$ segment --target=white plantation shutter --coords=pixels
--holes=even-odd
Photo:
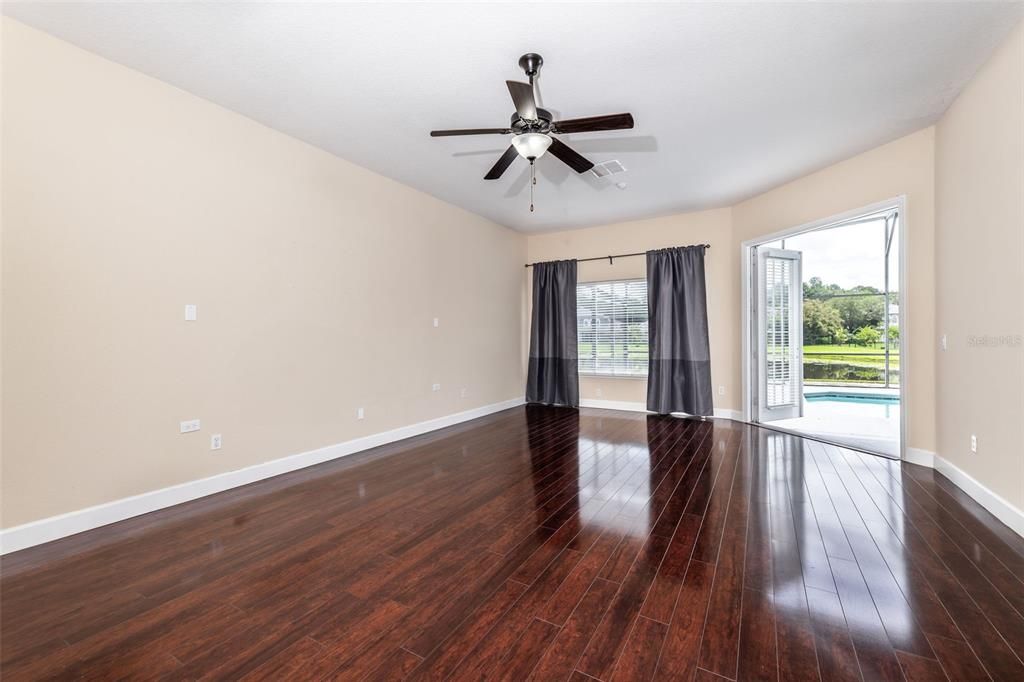
[[[779,249],[761,246],[757,248],[757,334],[757,351],[754,355],[758,365],[757,396],[758,421],[766,422],[803,416],[802,315],[802,254],[798,251]]]
[[[577,284],[579,373],[586,374],[625,376],[646,376],[648,368],[648,308],[646,279]]]
[[[766,400],[768,408],[793,404],[795,400],[793,374],[793,331],[790,327],[791,319],[791,295],[790,286],[792,261],[786,259],[776,258],[765,258],[766,298],[765,321],[765,347],[767,370]]]

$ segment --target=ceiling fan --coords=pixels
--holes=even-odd
[[[625,113],[554,121],[550,112],[537,106],[534,87],[534,81],[543,63],[542,57],[534,52],[522,56],[518,63],[529,79],[529,83],[505,81],[515,106],[515,111],[511,116],[510,126],[506,128],[486,128],[430,131],[432,137],[493,134],[512,135],[511,144],[483,179],[492,180],[499,179],[518,155],[528,160],[531,165],[548,151],[578,173],[583,173],[593,168],[594,164],[552,135],[626,129],[633,129],[634,122],[631,114]]]

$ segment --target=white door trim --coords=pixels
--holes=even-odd
[[[907,306],[906,290],[908,254],[910,249],[907,226],[909,218],[907,213],[905,194],[896,197],[851,210],[822,219],[785,229],[756,238],[743,241],[740,246],[741,278],[741,308],[742,350],[741,354],[742,376],[742,412],[744,421],[753,422],[757,415],[752,409],[755,384],[753,379],[752,344],[751,304],[756,291],[750,264],[754,250],[757,246],[801,234],[831,227],[892,208],[899,212],[898,231],[900,242],[899,271],[900,347],[900,459],[906,459],[908,424],[908,402],[907,387],[909,383],[909,310]]]

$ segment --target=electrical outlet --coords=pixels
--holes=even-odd
[[[361,420],[364,419],[365,414],[364,413],[364,409],[363,407],[359,407],[356,412],[356,416],[357,420]]]
[[[197,321],[197,306],[194,304],[185,304],[185,321]]]
[[[602,389],[598,386],[595,390],[595,394],[598,398],[602,397],[603,393]]]
[[[724,396],[726,392],[725,386],[723,385],[719,385],[718,389],[718,393],[720,396]]]
[[[435,317],[433,319],[433,327],[437,328],[438,326],[439,328],[439,318]]]
[[[460,392],[461,399],[462,398],[466,398],[468,394],[468,392],[467,388],[463,387]]]
[[[194,419],[180,422],[180,433],[184,434],[185,433],[195,432],[200,430],[200,419]]]
[[[222,434],[215,434],[211,436],[211,444],[210,446],[211,450],[217,450],[221,449],[222,445]]]
[[[432,385],[432,391],[437,392],[441,390],[441,384],[437,383],[436,383]]]
[[[970,445],[972,453],[977,453],[977,438],[975,434],[971,434],[970,439]]]
[[[940,339],[940,347],[942,351],[947,351],[948,347],[947,335],[943,334]]]

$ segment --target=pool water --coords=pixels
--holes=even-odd
[[[834,423],[836,429],[844,429],[851,426],[860,418],[867,418],[873,423],[869,426],[865,422],[854,429],[855,432],[865,429],[872,431],[884,430],[898,424],[900,413],[900,398],[898,394],[866,391],[867,392],[848,391],[841,388],[812,390],[804,393],[804,416],[825,420]],[[883,422],[891,425],[886,427],[881,426]]]
[[[805,395],[805,400],[809,403],[817,403],[830,402],[869,405],[899,405],[899,396],[894,396],[871,394],[829,393],[813,393]]]

